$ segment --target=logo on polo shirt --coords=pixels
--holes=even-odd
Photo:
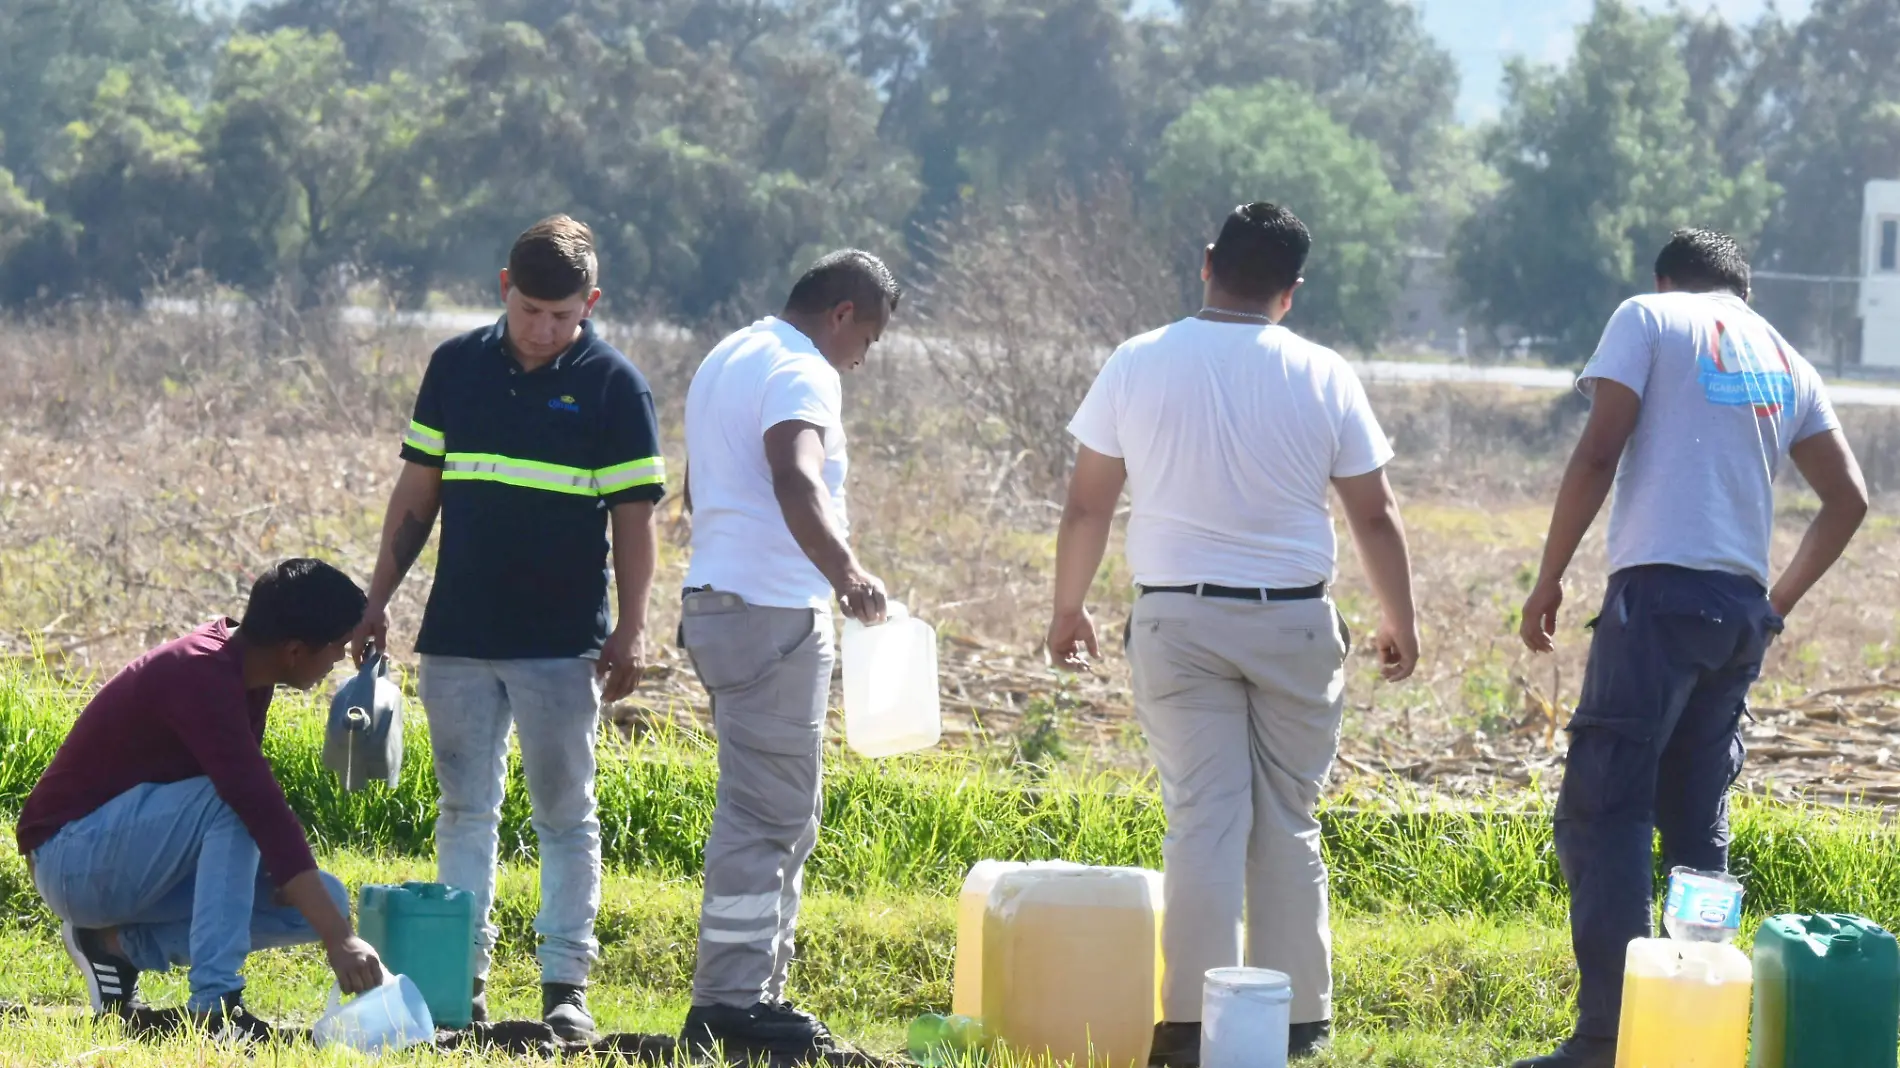
[[[549,407],[553,409],[577,414],[580,410],[575,398],[570,395],[564,395],[557,398],[550,399]]]

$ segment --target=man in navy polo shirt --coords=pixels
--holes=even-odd
[[[402,448],[404,465],[388,509],[363,634],[380,642],[386,630],[386,604],[426,543],[439,510],[443,521],[436,573],[416,646],[421,656],[419,694],[428,718],[441,797],[437,827],[438,879],[475,893],[484,920],[477,937],[476,1019],[485,1019],[485,979],[497,930],[490,922],[509,729],[517,730],[542,864],[539,933],[544,1019],[564,1041],[589,1038],[594,1029],[583,991],[599,949],[594,934],[602,877],[594,781],[598,708],[628,695],[644,668],[646,608],[656,562],[654,507],[664,490],[654,403],[641,372],[596,333],[588,316],[600,295],[592,231],[564,215],[537,224],[517,239],[500,281],[507,312],[501,322],[443,343],[430,360]],[[609,524],[618,597],[618,623],[610,629],[607,569]]]

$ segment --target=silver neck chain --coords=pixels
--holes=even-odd
[[[1239,311],[1208,306],[1204,306],[1197,315],[1217,314],[1258,321],[1270,324],[1274,322],[1273,317],[1265,313]]]

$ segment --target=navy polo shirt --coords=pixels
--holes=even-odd
[[[558,358],[532,372],[523,370],[506,345],[505,320],[443,343],[429,361],[401,452],[406,461],[442,469],[441,530],[435,578],[416,645],[421,654],[485,659],[597,657],[609,631],[608,578],[608,510],[619,503],[660,500],[665,475],[649,384],[631,362],[583,321],[581,338]]]

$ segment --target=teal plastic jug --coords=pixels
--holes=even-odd
[[[359,933],[377,950],[387,971],[409,978],[419,990],[437,1027],[461,1030],[471,1023],[477,923],[474,894],[439,883],[407,882],[400,885],[365,885],[359,893]]]
[[[1757,932],[1754,949],[1754,1013],[1751,1068],[1895,1068],[1900,1036],[1900,951],[1894,936],[1867,920],[1851,915],[1780,915],[1765,921]]]

